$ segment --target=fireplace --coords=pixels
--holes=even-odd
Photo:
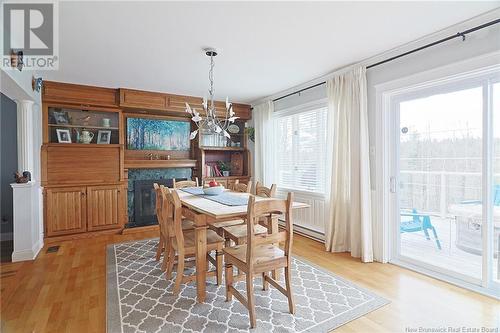
[[[128,223],[127,227],[133,227],[146,226],[158,224],[155,208],[156,200],[156,194],[153,188],[153,182],[170,188],[174,185],[172,179],[159,179],[157,180],[136,180],[134,183],[134,221]],[[176,178],[177,181],[185,180],[188,178]]]
[[[134,197],[135,204],[134,208],[135,226],[142,226],[153,225],[158,223],[155,211],[156,196],[153,187],[153,183],[157,183],[168,187],[172,186],[172,180],[160,179],[162,180],[139,180],[135,181],[134,186]]]
[[[172,187],[174,177],[177,181],[191,179],[192,173],[190,168],[164,168],[162,169],[128,169],[128,193],[127,197],[128,215],[128,222],[125,227],[129,228],[156,225],[157,221],[155,209],[156,198],[152,183],[157,183],[168,187]]]

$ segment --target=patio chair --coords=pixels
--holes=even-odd
[[[418,232],[423,231],[425,235],[427,240],[430,240],[430,236],[428,230],[430,229],[432,232],[437,246],[440,251],[442,249],[437,233],[434,227],[431,222],[430,216],[423,214],[419,214],[416,209],[412,209],[412,213],[401,212],[401,217],[406,216],[411,217],[411,220],[406,221],[401,220],[400,225],[400,233],[407,233]]]
[[[493,191],[493,202],[494,206],[500,206],[500,183],[499,185],[495,185]],[[482,200],[464,200],[459,203],[461,204],[482,204]]]

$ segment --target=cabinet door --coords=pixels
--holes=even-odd
[[[166,110],[169,105],[169,98],[167,94],[152,92],[126,89],[120,88],[120,107],[136,108],[158,110]]]
[[[47,232],[47,236],[53,236],[86,232],[86,187],[68,187],[66,188],[52,188],[46,190],[46,218],[45,220]]]
[[[68,103],[86,106],[93,106],[116,107],[118,106],[118,98],[116,89],[65,83],[59,82],[43,81],[42,99],[44,103],[48,102],[61,103]]]
[[[87,226],[89,231],[93,231],[118,228],[122,227],[123,222],[122,215],[124,209],[124,197],[122,187],[117,185],[112,185],[108,186],[91,186],[87,187]]]

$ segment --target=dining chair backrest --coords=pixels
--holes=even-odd
[[[271,244],[279,242],[285,242],[284,251],[288,261],[291,261],[291,250],[293,238],[292,204],[293,202],[293,193],[289,192],[286,200],[280,199],[256,201],[256,197],[250,196],[248,204],[247,215],[247,263],[251,269],[254,262],[253,250],[256,245],[263,244]],[[284,215],[285,219],[285,230],[274,234],[260,234],[256,236],[254,233],[254,227],[258,222],[261,217],[267,217],[273,214]]]
[[[176,181],[174,177],[173,182],[173,188],[176,189],[180,189],[188,187],[197,187],[199,186],[198,179],[196,176],[194,180],[192,180]]]
[[[162,201],[162,195],[160,187],[157,183],[153,183],[153,187],[155,192],[155,211],[159,222],[160,217]]]
[[[235,181],[232,190],[236,192],[247,193],[251,193],[252,184],[251,181],[248,181],[245,185],[244,183],[240,183],[238,179],[236,180]]]
[[[158,215],[158,221],[160,229],[161,236],[167,238],[172,234],[168,224],[167,217],[170,213],[169,207],[166,203],[166,195],[170,192],[169,188],[163,185],[159,185],[159,188],[157,194],[157,201],[159,198],[160,202],[159,207],[160,207]]]
[[[165,223],[170,236],[174,237],[178,247],[178,250],[184,249],[184,238],[182,230],[182,207],[180,198],[176,191],[170,190],[167,188],[163,188],[163,208]]]
[[[255,193],[257,196],[264,197],[272,198],[275,197],[277,188],[276,184],[272,184],[271,188],[266,187],[260,184],[262,183],[258,182],[256,184]]]

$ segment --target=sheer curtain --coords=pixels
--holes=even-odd
[[[274,105],[272,101],[268,101],[259,105],[258,105],[253,108],[253,115],[255,131],[255,160],[254,181],[259,181],[263,183],[267,186],[271,186],[274,181],[274,167],[273,169],[274,158],[272,150],[272,116],[274,109]]]
[[[329,128],[333,129],[330,140],[332,157],[331,184],[329,211],[326,226],[326,250],[333,252],[342,252],[349,251],[353,257],[361,257],[363,262],[373,262],[372,227],[371,202],[370,195],[369,149],[366,78],[366,68],[359,66],[348,72],[338,75],[327,81],[327,90],[329,114]]]

